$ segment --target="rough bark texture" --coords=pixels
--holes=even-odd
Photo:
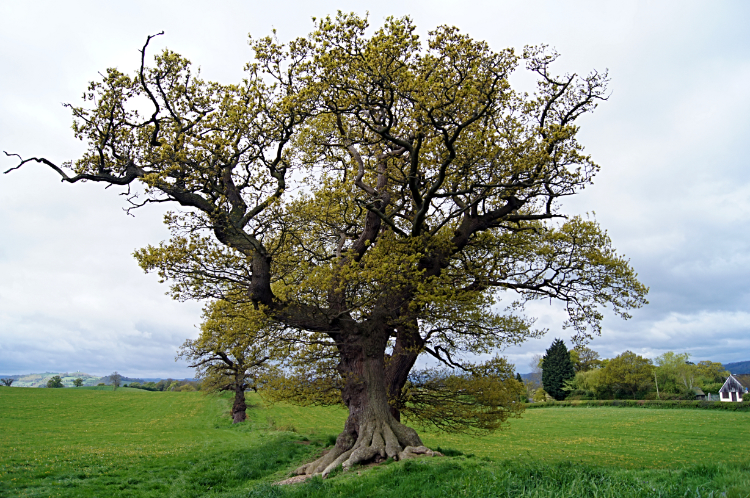
[[[372,461],[380,461],[390,458],[396,460],[410,455],[408,448],[423,448],[422,442],[414,430],[400,423],[392,414],[388,402],[385,378],[384,352],[387,334],[372,334],[371,336],[340,345],[341,361],[338,367],[345,377],[345,384],[342,393],[344,401],[350,410],[344,430],[338,437],[335,445],[329,452],[318,459],[297,469],[296,474],[321,474],[325,477],[334,469],[340,465],[347,469],[356,464]],[[423,453],[429,451],[425,447]]]
[[[246,405],[244,389],[241,387],[235,389],[235,396],[231,413],[233,421],[233,423],[238,423],[242,422],[246,420]]]
[[[390,356],[386,357],[385,364],[385,378],[390,411],[394,418],[400,422],[401,399],[401,392],[406,383],[409,373],[422,349],[424,342],[419,332],[418,325],[414,319],[412,322],[397,328],[398,332],[396,341]]]

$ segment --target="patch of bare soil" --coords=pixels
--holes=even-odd
[[[308,479],[313,477],[313,475],[297,475],[299,476],[294,476],[281,481],[280,481],[274,484],[279,485],[286,485],[298,483],[302,482]]]

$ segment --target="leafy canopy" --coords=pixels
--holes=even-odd
[[[625,351],[609,361],[601,371],[599,378],[600,382],[616,393],[620,392],[631,396],[635,399],[637,393],[649,390],[653,385],[653,377],[654,368],[652,362],[648,359],[629,351]]]
[[[458,374],[438,369],[425,369],[412,373],[399,400],[401,411],[409,420],[424,426],[431,426],[438,430],[451,433],[481,434],[500,429],[508,418],[518,418],[524,410],[524,406],[521,402],[521,395],[525,392],[524,383],[513,376],[513,367],[503,358],[495,357],[485,363],[473,366],[470,373]]]
[[[579,339],[600,332],[600,305],[609,304],[625,318],[627,309],[642,306],[646,289],[595,222],[575,217],[554,225],[559,200],[587,186],[598,168],[577,144],[575,120],[604,98],[606,74],[552,78],[548,69],[558,56],[543,48],[528,47],[521,58],[511,50],[496,52],[452,28],[439,27],[423,46],[409,19],[390,19],[368,39],[366,19],[344,15],[319,21],[316,32],[283,46],[270,37],[253,41],[257,61],[248,65],[248,78],[240,85],[221,86],[192,77],[188,62],[169,52],[157,58],[157,67],[127,81],[132,92],[143,94],[141,78],[155,88],[168,87],[153,96],[159,103],[159,120],[146,121],[127,134],[143,166],[140,174],[152,201],[174,200],[199,209],[170,215],[166,220],[175,234],[169,242],[136,252],[142,266],[173,282],[172,293],[177,299],[237,297],[236,287],[248,289],[247,298],[267,305],[270,313],[285,324],[314,332],[331,330],[343,316],[362,322],[389,307],[401,315],[417,316],[426,351],[449,364],[455,352],[483,353],[534,336],[533,321],[522,316],[524,301],[550,297],[564,302]],[[540,78],[538,92],[531,96],[511,90],[507,78],[521,60]],[[79,163],[81,173],[99,168],[100,154]],[[259,257],[271,261],[267,283],[261,281]],[[118,150],[122,144],[109,138],[104,150]],[[403,292],[389,303],[395,289]]]

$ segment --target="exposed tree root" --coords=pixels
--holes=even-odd
[[[443,454],[437,451],[434,451],[424,446],[407,446],[399,455],[399,459],[402,460],[413,458],[421,456],[444,456]]]
[[[373,461],[382,461],[388,459],[399,460],[421,456],[440,456],[441,454],[425,447],[414,430],[400,423],[390,416],[383,419],[372,419],[360,424],[359,437],[355,439],[349,433],[345,432],[340,435],[335,446],[327,453],[311,463],[301,466],[294,473],[298,475],[305,475],[321,474],[324,478],[332,471],[341,465],[345,471],[357,464],[361,464]]]
[[[310,475],[298,475],[283,480],[276,483],[274,484],[279,485],[285,485],[294,484],[298,483],[303,482],[312,477],[314,476]]]

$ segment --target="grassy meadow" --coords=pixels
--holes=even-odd
[[[689,409],[671,410],[602,407],[598,408],[527,410],[520,419],[511,420],[508,429],[483,437],[430,432],[429,428],[421,428],[420,433],[425,444],[430,447],[446,447],[479,457],[488,457],[494,460],[509,459],[528,461],[542,460],[548,463],[571,462],[627,468],[662,468],[677,469],[696,463],[728,462],[745,454],[750,462],[750,413],[714,411]],[[279,427],[296,430],[304,434],[338,434],[347,415],[343,409],[331,409],[276,406],[247,413],[257,424],[269,420]]]
[[[528,410],[505,431],[482,437],[421,432],[426,445],[444,450],[451,457],[389,463],[289,486],[274,486],[298,465],[320,454],[342,427],[346,412],[338,408],[306,408],[284,405],[264,406],[259,398],[250,395],[249,421],[232,427],[228,415],[229,399],[190,392],[151,392],[133,389],[56,389],[0,388],[0,497],[118,497],[375,496],[750,496],[750,413],[704,410],[660,410],[612,407]]]

